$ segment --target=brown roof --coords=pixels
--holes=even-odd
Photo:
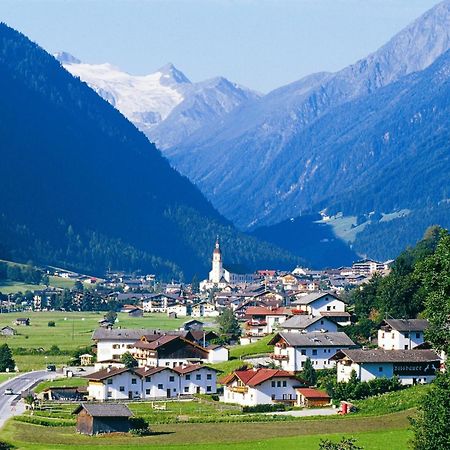
[[[93,381],[101,381],[103,380],[111,377],[128,371],[130,369],[124,368],[126,367],[122,368],[110,367],[112,368],[105,368],[84,377],[88,379],[88,380]]]
[[[399,331],[403,331],[407,332],[412,331],[423,331],[427,328],[429,324],[427,319],[386,319],[383,321],[393,329]]]
[[[131,417],[133,414],[125,404],[103,403],[99,404],[89,403],[81,403],[73,412],[73,414],[77,414],[84,409],[87,413],[93,417]]]
[[[292,314],[290,310],[286,308],[281,307],[275,308],[269,308],[261,306],[251,306],[247,308],[246,312],[246,316],[259,315],[265,315],[263,316],[272,315],[290,315]]]
[[[148,376],[161,372],[165,370],[173,371],[173,369],[169,367],[142,367],[137,369],[133,369],[133,372],[142,377]]]
[[[309,398],[313,398],[311,399],[318,398],[328,399],[330,398],[328,394],[324,391],[322,391],[312,388],[297,388],[296,390],[301,393],[304,397]]]
[[[194,372],[194,371],[202,369],[202,368],[212,370],[218,372],[219,372],[219,370],[208,366],[206,366],[199,364],[192,364],[194,365],[184,366],[178,366],[173,369],[175,371],[180,374],[184,374]]]
[[[222,378],[222,384],[228,384],[236,378],[238,378],[246,385],[253,387],[258,385],[268,380],[275,378],[292,378],[296,379],[295,374],[287,371],[275,369],[258,369],[256,370],[250,369],[248,370],[244,370],[236,371],[226,377]]]

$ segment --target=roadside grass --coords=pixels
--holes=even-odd
[[[0,373],[0,384],[4,382],[17,375],[16,373]]]
[[[408,411],[372,418],[352,417],[347,420],[336,418],[325,422],[318,418],[314,420],[300,420],[285,422],[243,423],[179,423],[160,425],[151,425],[154,435],[146,437],[136,437],[122,434],[91,437],[76,434],[74,427],[46,427],[10,420],[2,431],[2,438],[23,450],[54,449],[85,449],[106,447],[110,449],[132,449],[136,447],[174,450],[195,447],[204,450],[229,448],[243,450],[284,448],[282,449],[317,449],[321,438],[339,439],[342,435],[355,437],[366,450],[376,450],[380,449],[403,450],[407,448],[407,442],[410,435],[406,429],[408,425]]]
[[[86,387],[89,381],[85,378],[77,377],[72,377],[70,378],[62,378],[51,380],[44,381],[40,383],[33,389],[36,394],[41,392],[50,387]]]

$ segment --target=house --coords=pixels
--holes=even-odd
[[[382,323],[380,329],[378,332],[378,347],[388,350],[412,349],[424,343],[424,333],[428,325],[428,320],[424,319],[385,319]]]
[[[9,326],[6,326],[0,329],[0,334],[3,336],[12,336],[16,334],[17,333],[15,329]]]
[[[371,276],[375,273],[379,273],[383,275],[389,273],[390,269],[390,263],[393,261],[389,261],[385,263],[369,259],[364,259],[356,262],[352,265],[352,269],[355,274],[359,274],[367,276]]]
[[[121,309],[120,313],[124,313],[128,314],[129,317],[142,317],[143,315],[143,310],[140,308],[136,306],[132,305],[124,305]]]
[[[322,407],[330,404],[330,397],[327,392],[323,391],[313,388],[308,388],[305,387],[296,389],[297,396],[297,400],[296,405],[303,407]]]
[[[29,326],[30,324],[30,319],[28,318],[17,318],[15,319],[15,323],[17,326],[21,326],[21,325],[25,326]]]
[[[307,358],[310,358],[312,364],[315,369],[321,369],[332,368],[335,364],[334,360],[329,359],[340,350],[355,347],[355,343],[343,332],[331,332],[327,333],[317,332],[306,333],[306,334],[295,332],[278,332],[269,343],[269,345],[274,345],[274,352],[271,356],[272,360],[284,370],[296,372],[301,371]]]
[[[170,318],[171,315],[175,317],[186,317],[188,314],[188,306],[185,304],[178,302],[174,304],[167,307],[167,313]]]
[[[202,301],[192,306],[191,311],[191,316],[194,317],[216,317],[220,314],[213,303],[206,301]]]
[[[180,330],[188,331],[197,330],[203,330],[204,323],[196,319],[194,319],[184,322]]]
[[[435,377],[436,372],[440,367],[441,361],[438,355],[432,350],[387,350],[380,348],[368,350],[356,349],[343,349],[336,353],[331,359],[337,363],[337,382],[348,382],[354,369],[359,380],[366,381],[382,377],[390,378],[394,376],[398,376],[402,384],[408,385],[420,383],[424,384],[432,381]]]
[[[317,293],[313,293],[305,295],[299,295],[290,305],[295,308],[294,312],[303,312],[315,316],[322,315],[334,321],[339,325],[344,326],[351,324],[350,318],[350,314],[346,312],[346,304],[335,295],[328,292],[321,292]]]
[[[208,362],[211,363],[215,363],[227,361],[229,360],[229,349],[222,345],[216,345],[212,344],[205,348],[208,350]]]
[[[128,432],[130,428],[129,423],[129,418],[133,415],[125,404],[99,404],[81,403],[72,414],[77,414],[77,420],[76,431],[82,434],[93,435],[101,433],[122,432]]]
[[[116,400],[151,399],[171,398],[198,393],[216,393],[216,386],[217,370],[203,365],[188,365],[174,368],[166,367],[144,367],[132,369],[108,367],[87,376],[89,381],[88,388],[89,398],[98,401]]]
[[[145,312],[152,312],[150,313],[158,312],[167,313],[167,310],[169,307],[179,303],[180,299],[179,297],[169,294],[158,293],[158,294],[147,295],[142,304],[143,310]]]
[[[80,355],[80,365],[83,366],[88,366],[92,365],[93,359],[94,358],[93,355],[87,353],[85,354]]]
[[[281,324],[280,327],[281,331],[296,332],[307,333],[316,331],[325,332],[338,332],[338,326],[336,323],[321,315],[316,316],[310,315],[294,315]]]
[[[191,341],[204,347],[209,346],[213,341],[217,341],[220,337],[217,333],[213,331],[199,330],[193,330],[188,332],[186,338]]]
[[[294,404],[296,400],[296,393],[295,389],[302,384],[293,372],[275,369],[249,369],[236,371],[222,379],[220,383],[224,385],[224,393],[220,400],[226,403],[235,403],[244,406],[254,406],[260,404],[266,404],[285,403]]]
[[[186,339],[176,335],[164,335],[155,337],[155,335],[144,335],[132,345],[131,353],[138,362],[139,367],[143,367],[147,366],[154,367],[160,366],[173,367],[187,365],[204,361],[208,361],[209,355],[208,350]]]

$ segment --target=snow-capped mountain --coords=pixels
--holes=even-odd
[[[115,107],[161,148],[177,145],[199,128],[218,119],[239,107],[258,98],[259,94],[222,78],[217,78],[194,84],[172,64],[168,64],[153,73],[141,76],[129,74],[108,63],[100,64],[85,64],[65,51],[54,55],[69,72],[84,81],[101,96]]]

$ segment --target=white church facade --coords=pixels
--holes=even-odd
[[[220,247],[219,239],[217,238],[213,252],[212,261],[212,268],[209,274],[209,278],[200,283],[200,290],[204,291],[215,288],[222,289],[228,285],[243,284],[248,284],[253,283],[255,278],[254,274],[248,273],[237,273],[227,270],[223,265],[222,253]]]

